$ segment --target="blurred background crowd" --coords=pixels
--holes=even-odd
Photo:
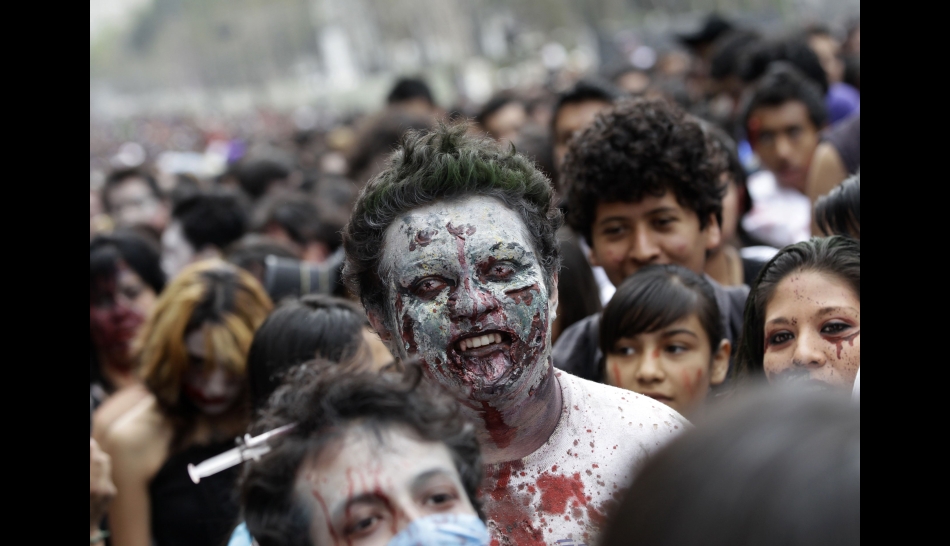
[[[90,348],[91,466],[93,492],[91,534],[95,537],[105,508],[95,501],[115,494],[101,474],[101,443],[112,426],[136,412],[151,391],[168,415],[175,416],[179,384],[190,385],[186,365],[170,372],[160,363],[182,356],[247,358],[251,398],[255,408],[277,386],[266,370],[320,354],[328,359],[362,359],[379,368],[393,359],[339,279],[343,258],[341,231],[363,186],[381,171],[406,130],[427,130],[444,121],[472,119],[471,132],[487,135],[529,157],[553,183],[560,206],[570,207],[561,169],[568,144],[601,113],[628,97],[665,98],[699,120],[727,152],[720,244],[707,252],[704,273],[723,286],[752,285],[763,266],[785,246],[835,232],[859,238],[859,221],[842,232],[813,217],[815,203],[860,169],[860,29],[858,0],[506,0],[92,0],[90,24],[90,222],[91,282]],[[190,509],[169,501],[185,466],[220,452],[246,429],[250,418],[220,405],[230,379],[222,376],[213,390],[196,380],[193,399],[209,417],[207,423],[170,420],[151,472],[126,466],[118,470],[138,476],[177,467],[179,479],[160,475],[168,490],[149,489],[152,531],[161,545],[162,523]],[[552,342],[571,325],[605,308],[617,288],[600,267],[590,267],[589,243],[563,227],[561,297]],[[206,342],[183,335],[207,323],[225,325]],[[145,513],[142,507],[125,505],[108,517]],[[286,332],[306,328],[324,337],[303,340]],[[170,292],[181,296],[163,307],[159,297]],[[184,451],[188,460],[168,460]]]

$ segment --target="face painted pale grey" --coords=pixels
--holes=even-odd
[[[554,310],[549,308],[549,291],[526,229],[520,217],[495,198],[473,196],[460,200],[434,203],[414,210],[394,221],[386,231],[382,268],[393,302],[386,319],[402,355],[418,355],[433,378],[475,400],[516,402],[529,394],[547,371],[551,320]]]

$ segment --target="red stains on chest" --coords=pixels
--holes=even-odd
[[[546,513],[555,514],[562,514],[566,512],[569,501],[575,500],[578,506],[586,506],[588,501],[584,493],[584,485],[579,473],[575,473],[571,476],[559,475],[545,473],[538,477],[537,486],[541,493],[540,510]]]
[[[515,435],[516,429],[508,426],[504,421],[503,415],[495,408],[491,406],[488,402],[481,401],[482,409],[480,413],[490,437],[497,447],[504,448],[510,444]]]
[[[523,467],[520,463],[504,463],[489,471],[485,481],[486,501],[485,511],[492,525],[492,546],[545,546],[543,531],[531,525],[534,515],[529,506],[536,490],[530,484],[527,488],[531,495],[520,492],[510,486],[510,477]]]

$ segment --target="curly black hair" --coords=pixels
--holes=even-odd
[[[725,190],[719,182],[720,174],[728,168],[723,154],[716,152],[711,137],[707,136],[698,122],[672,103],[662,99],[634,99],[622,101],[612,108],[597,115],[594,122],[571,142],[562,169],[563,182],[569,187],[568,200],[570,204],[567,220],[570,226],[580,233],[592,244],[592,229],[598,205],[604,202],[637,202],[648,196],[661,196],[672,190],[680,205],[693,211],[698,215],[701,230],[705,228],[711,214],[721,223],[722,200]]]
[[[272,442],[273,448],[258,461],[247,463],[239,486],[242,511],[249,532],[261,546],[312,546],[310,535],[311,508],[294,493],[298,469],[305,460],[312,460],[354,428],[371,431],[380,442],[385,442],[384,431],[401,426],[407,427],[426,441],[443,443],[451,454],[467,496],[480,517],[485,518],[475,492],[482,478],[481,454],[474,428],[460,413],[458,404],[436,388],[422,381],[422,370],[417,364],[409,363],[400,370],[390,369],[381,373],[347,370],[334,363],[313,361],[289,370],[283,385],[274,392],[260,419],[251,428],[251,434],[255,435],[295,422],[295,427]]]
[[[385,231],[398,217],[414,209],[437,201],[476,195],[496,198],[520,216],[531,239],[549,287],[559,268],[559,244],[556,233],[561,224],[561,213],[554,204],[552,183],[528,158],[515,152],[513,146],[504,151],[494,140],[467,135],[471,125],[462,122],[449,125],[441,124],[431,132],[407,131],[398,150],[392,154],[388,167],[364,187],[356,203],[350,220],[343,232],[343,244],[346,255],[344,280],[351,292],[358,295],[367,312],[384,312],[391,298],[381,276],[380,261],[383,253]]]

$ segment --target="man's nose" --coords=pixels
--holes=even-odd
[[[463,317],[475,317],[480,316],[493,310],[496,306],[494,298],[487,290],[481,287],[470,279],[465,279],[460,284],[453,295],[449,298],[450,307],[456,316]]]
[[[654,262],[660,257],[660,250],[652,234],[646,229],[636,229],[632,237],[630,252],[629,257],[640,264],[646,265]]]
[[[393,501],[393,506],[394,536],[405,529],[415,520],[427,515],[423,509],[415,503],[407,500],[399,501]]]
[[[776,138],[776,154],[780,157],[784,159],[788,159],[791,157],[793,149],[791,139],[784,135],[781,135]]]

